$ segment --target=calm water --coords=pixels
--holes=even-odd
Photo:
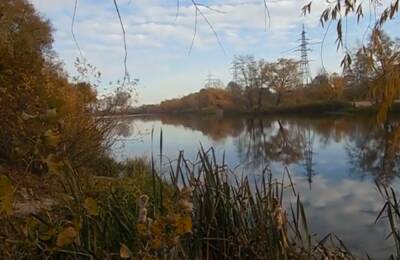
[[[213,146],[221,159],[224,152],[227,164],[232,168],[237,167],[238,174],[254,175],[266,166],[270,168],[276,178],[280,178],[285,165],[289,168],[299,193],[306,207],[311,229],[318,239],[333,231],[352,249],[365,257],[366,252],[375,258],[384,258],[392,246],[392,241],[385,239],[390,232],[387,225],[383,222],[376,224],[374,222],[383,204],[383,200],[380,196],[375,185],[375,181],[391,185],[399,191],[398,169],[399,165],[399,145],[394,142],[394,128],[388,128],[388,132],[371,129],[370,120],[350,117],[313,118],[229,117],[169,117],[156,118],[152,117],[140,118],[133,117],[121,120],[119,128],[119,141],[114,147],[114,156],[121,160],[144,155],[159,154],[159,142],[160,128],[163,133],[163,154],[173,160],[182,149],[187,159],[195,160],[200,143],[206,148]],[[153,146],[150,132],[154,129]]]

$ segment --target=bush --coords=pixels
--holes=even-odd
[[[64,158],[68,159],[75,167],[92,166],[97,156],[100,156],[109,145],[109,136],[114,123],[93,116],[93,105],[96,100],[96,94],[90,84],[80,82],[76,84],[69,82],[52,50],[52,30],[49,22],[40,17],[31,4],[24,0],[12,0],[0,2],[1,23],[0,32],[0,164],[20,170],[42,173],[50,171],[54,164]]]

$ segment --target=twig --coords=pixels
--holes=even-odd
[[[74,8],[73,13],[73,15],[71,23],[71,33],[75,44],[79,52],[80,56],[82,60],[83,63],[84,61],[84,57],[81,49],[75,35],[74,29],[76,14],[77,12],[78,0],[75,0]]]
[[[226,55],[225,49],[224,49],[222,44],[214,27],[210,22],[206,16],[204,14],[199,7],[201,6],[207,8],[207,6],[205,6],[196,2],[195,0],[191,0],[192,3],[195,8],[196,12],[195,23],[195,27],[197,31],[198,13],[199,13],[206,22],[213,33],[218,43],[218,44],[225,55]],[[195,39],[195,38],[196,37],[192,38]],[[195,34],[194,36],[196,36]],[[190,52],[189,53],[190,55]]]
[[[116,12],[117,12],[118,17],[122,31],[123,35],[124,49],[124,71],[125,73],[124,77],[123,84],[125,83],[128,78],[128,82],[129,80],[129,75],[127,67],[127,62],[128,54],[126,40],[126,33],[125,29],[121,16],[118,5],[116,1],[117,0],[113,0]]]

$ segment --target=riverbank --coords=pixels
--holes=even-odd
[[[166,182],[153,168],[154,162],[144,164],[140,161],[126,164],[123,169],[125,174],[118,176],[100,176],[76,171],[68,167],[47,179],[48,196],[45,201],[33,196],[27,205],[38,205],[34,211],[16,211],[16,206],[31,196],[21,184],[4,175],[0,175],[1,199],[0,209],[6,209],[0,216],[2,224],[0,230],[0,256],[5,259],[12,257],[21,258],[44,258],[71,259],[75,258],[102,259],[116,258],[129,259],[220,259],[226,257],[249,259],[273,258],[278,259],[293,259],[322,258],[327,255],[341,259],[353,259],[354,257],[335,236],[329,235],[323,240],[316,242],[309,231],[304,208],[299,196],[291,211],[283,208],[283,193],[292,192],[296,196],[294,186],[285,187],[279,182],[272,179],[269,173],[262,173],[263,182],[258,183],[255,190],[251,188],[252,181],[239,179],[215,160],[213,151],[199,150],[201,170],[197,172],[197,165],[189,166],[183,155],[178,157],[176,168],[169,171],[171,182]],[[234,186],[230,180],[237,180]]]
[[[207,108],[202,110],[164,111],[154,107],[148,110],[139,108],[121,113],[113,113],[113,115],[120,116],[140,116],[163,115],[195,115],[204,116],[239,115],[252,115],[256,116],[263,115],[276,115],[295,116],[299,115],[306,116],[311,116],[348,115],[373,115],[377,112],[378,108],[374,105],[367,102],[351,102],[334,100],[332,101],[322,101],[299,104],[272,106],[265,106],[261,109],[248,110],[238,109],[239,110],[231,109],[227,110]],[[394,103],[391,109],[391,114],[400,114],[400,103]]]

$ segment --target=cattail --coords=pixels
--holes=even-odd
[[[139,213],[138,222],[141,223],[145,223],[147,219],[147,208],[148,199],[149,199],[147,195],[141,195],[138,202],[139,206]]]
[[[192,213],[193,209],[193,203],[185,199],[180,199],[178,203],[178,206],[186,213]]]
[[[139,208],[143,208],[147,207],[148,202],[149,198],[147,195],[144,194],[140,196],[138,204],[139,204]]]
[[[187,186],[183,188],[182,189],[180,192],[182,197],[188,198],[192,197],[193,189],[194,191],[193,187],[189,186]]]
[[[276,224],[278,230],[283,230],[284,226],[286,223],[286,214],[284,210],[279,206],[275,209],[274,216]]]
[[[139,213],[138,222],[141,223],[145,223],[147,219],[147,209],[145,208],[141,208],[139,209]]]

